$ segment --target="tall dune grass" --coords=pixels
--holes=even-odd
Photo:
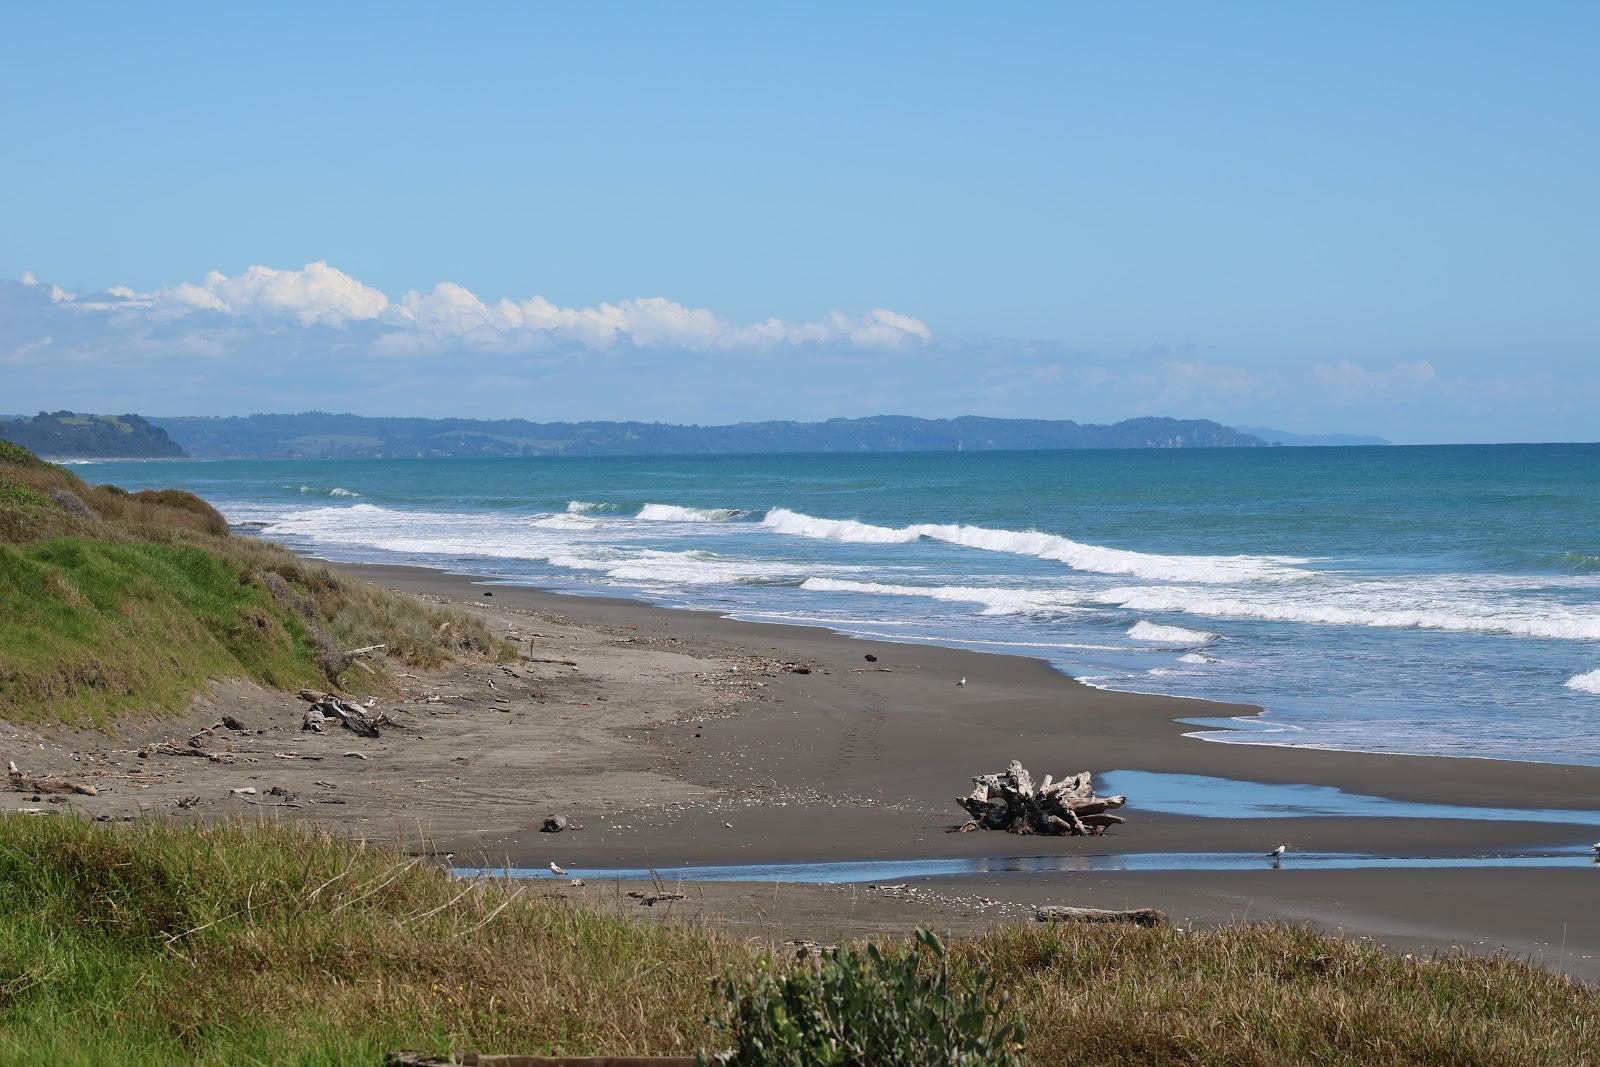
[[[387,1049],[689,1055],[717,1038],[707,1019],[722,1012],[713,979],[754,972],[762,949],[703,929],[609,917],[542,894],[548,886],[456,881],[414,856],[270,824],[179,828],[155,821],[114,828],[73,818],[0,815],[0,1062],[10,1067],[200,1064],[378,1064]],[[1594,1064],[1600,1045],[1600,991],[1503,958],[1408,959],[1369,945],[1284,926],[1237,926],[1202,932],[1032,925],[948,944],[952,967],[962,975],[986,966],[1026,1023],[1029,1062],[1038,1064],[1457,1065]],[[906,941],[880,941],[890,954],[906,951]]]
[[[338,685],[360,690],[383,689],[388,681],[380,667],[353,664],[346,651],[383,643],[392,661],[418,667],[434,667],[456,656],[499,657],[509,652],[479,621],[418,602],[356,580],[257,539],[232,536],[223,517],[204,500],[179,490],[128,492],[112,486],[94,486],[8,443],[0,453],[0,720],[108,728],[124,716],[154,716],[179,710],[213,678],[244,677],[273,686]]]

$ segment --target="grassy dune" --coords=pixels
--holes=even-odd
[[[606,917],[503,884],[464,884],[399,853],[272,826],[177,828],[157,823],[112,827],[63,818],[0,817],[0,1049],[6,1065],[377,1064],[387,1048],[689,1054],[714,1039],[706,1018],[719,1010],[711,978],[754,969],[758,952],[746,943],[683,927]],[[987,965],[1027,1024],[1029,1061],[1041,1064],[1592,1064],[1600,1047],[1600,992],[1535,968],[1499,959],[1411,960],[1359,944],[1282,926],[1235,927],[1203,932],[1018,927],[950,946],[957,971]]]
[[[89,486],[73,474],[0,441],[0,720],[107,727],[125,715],[151,716],[180,710],[211,678],[241,677],[284,688],[336,682],[350,689],[382,690],[387,682],[380,669],[352,662],[344,651],[383,642],[401,663],[432,667],[456,655],[497,656],[507,651],[478,623],[456,613],[438,611],[358,581],[256,539],[232,537],[222,516],[201,499],[175,489],[129,493],[112,486]]]

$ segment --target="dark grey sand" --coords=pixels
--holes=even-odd
[[[1132,796],[1125,825],[1099,839],[948,832],[963,816],[953,802],[972,776],[1019,758],[1036,774],[1145,769],[1272,783],[1310,783],[1413,802],[1600,811],[1600,767],[1359,754],[1210,743],[1187,738],[1178,717],[1251,714],[1254,709],[1091,689],[1034,659],[846,638],[822,629],[749,623],[619,599],[561,595],[410,567],[350,567],[366,578],[425,599],[458,602],[535,657],[506,667],[470,665],[402,677],[378,707],[406,726],[375,740],[300,731],[300,701],[238,682],[221,683],[181,721],[164,720],[114,736],[0,726],[0,751],[28,770],[92,780],[102,793],[56,805],[10,794],[19,807],[78,811],[91,817],[254,818],[311,822],[477,866],[628,868],[873,859],[1060,857],[1167,852],[1263,852],[1285,840],[1299,851],[1455,856],[1523,847],[1569,848],[1600,838],[1600,828],[1583,824],[1384,818],[1211,819],[1144,812]],[[576,888],[548,878],[530,891],[579,897],[641,917],[691,920],[745,935],[825,941],[927,925],[962,933],[1029,916],[1038,903],[1160,907],[1185,924],[1284,918],[1374,938],[1404,951],[1507,950],[1600,981],[1600,870],[1574,849],[1572,865],[1558,869],[1306,870],[1294,865],[1238,871],[992,873],[910,880],[906,889],[702,882],[678,886],[688,899],[644,909],[611,879]],[[149,741],[186,738],[229,713],[248,729],[198,735],[217,761],[139,751]],[[541,835],[538,821],[559,811],[583,828]]]
[[[1126,825],[1102,838],[1042,838],[993,833],[949,834],[962,815],[952,802],[971,776],[1020,757],[1036,774],[1123,769],[1178,772],[1275,783],[1311,783],[1416,802],[1600,811],[1600,768],[1483,760],[1360,754],[1212,743],[1186,738],[1177,717],[1251,714],[1251,708],[1103,691],[1074,682],[1038,659],[854,639],[816,628],[749,623],[609,598],[567,596],[412,568],[362,567],[359,573],[385,585],[481,605],[534,610],[712,660],[755,654],[809,665],[814,673],[763,677],[758,697],[726,717],[663,725],[637,735],[665,776],[716,790],[717,800],[662,804],[650,797],[614,796],[627,811],[573,809],[587,829],[556,836],[526,831],[481,837],[480,856],[515,866],[629,867],[951,856],[990,857],[1173,851],[1261,851],[1285,840],[1302,849],[1418,856],[1531,846],[1568,846],[1600,837],[1590,826],[1430,819],[1207,819],[1141,812],[1133,796]],[[1284,869],[1234,872],[1117,872],[978,875],[912,881],[922,895],[1015,902],[1019,906],[915,904],[904,894],[840,887],[702,885],[677,910],[713,923],[821,940],[925,922],[971,930],[1047,903],[1160,907],[1189,922],[1282,918],[1373,937],[1407,950],[1502,949],[1536,958],[1588,979],[1600,978],[1600,871],[1576,854],[1571,869],[1295,870],[1292,853]],[[852,672],[871,665],[891,672]]]

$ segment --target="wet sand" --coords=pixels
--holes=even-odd
[[[1045,903],[1162,907],[1181,920],[1205,923],[1282,918],[1375,938],[1408,950],[1505,950],[1600,980],[1600,873],[1575,846],[1600,836],[1587,814],[1600,810],[1600,768],[1485,760],[1346,753],[1198,741],[1175,718],[1251,714],[1253,708],[1099,690],[1068,679],[1042,661],[1013,656],[855,639],[817,628],[751,623],[613,598],[562,595],[413,568],[350,568],[381,584],[482,607],[490,590],[495,606],[558,614],[578,625],[649,642],[662,641],[703,662],[759,655],[806,665],[812,673],[770,676],[736,713],[661,723],[634,737],[655,755],[654,770],[711,792],[708,799],[576,807],[585,831],[550,836],[530,830],[480,836],[477,857],[488,865],[604,868],[806,861],[1218,851],[1262,852],[1285,840],[1298,850],[1429,857],[1536,847],[1572,849],[1572,865],[1557,869],[1295,870],[1293,852],[1282,869],[1251,871],[1053,872],[914,879],[911,884],[926,895],[1014,904],[922,904],[856,887],[781,887],[787,911],[737,904],[766,898],[752,886],[701,886],[701,905],[677,905],[703,921],[815,938],[903,928],[934,916],[952,930],[974,930]],[[1221,819],[1144,812],[1132,796],[1125,825],[1098,839],[948,832],[963,817],[952,801],[972,774],[999,769],[1019,757],[1037,774],[1140,769],[1274,783],[1308,783],[1418,803],[1573,810],[1574,824],[1418,818]],[[851,899],[848,922],[829,920],[845,898]]]
[[[835,861],[1113,857],[1121,853],[1263,853],[1281,841],[1295,846],[1281,869],[1213,870],[994,872],[906,879],[906,889],[874,890],[861,885],[684,883],[685,900],[644,909],[611,878],[576,887],[545,879],[536,892],[583,898],[639,917],[685,919],[751,936],[826,941],[927,925],[961,934],[1028,917],[1039,903],[1160,907],[1184,923],[1285,919],[1375,938],[1404,951],[1504,950],[1600,981],[1600,872],[1579,847],[1600,837],[1600,768],[1481,760],[1355,754],[1195,741],[1175,718],[1251,714],[1254,708],[1094,690],[1031,658],[848,638],[817,628],[750,623],[622,599],[564,595],[416,568],[352,565],[350,572],[423,599],[457,604],[524,649],[520,662],[402,674],[378,707],[405,726],[375,739],[300,731],[302,704],[291,696],[236,682],[218,683],[187,717],[128,728],[120,737],[0,725],[0,746],[28,770],[92,780],[102,792],[60,806],[92,817],[251,818],[305,822],[439,856],[459,866],[597,869]],[[949,832],[965,817],[953,802],[973,774],[1001,769],[1016,757],[1036,773],[1171,772],[1257,782],[1329,786],[1414,803],[1573,810],[1573,823],[1414,818],[1225,819],[1142,810],[1136,792],[1124,812],[1128,821],[1099,839]],[[1528,848],[1562,849],[1560,868],[1297,869],[1296,853],[1345,852],[1399,856],[1461,856]],[[220,760],[138,752],[150,742],[193,735]],[[540,834],[541,818],[565,813],[582,829]],[[229,714],[247,729],[204,731]]]

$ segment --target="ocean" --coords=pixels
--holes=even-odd
[[[1039,656],[1093,686],[1260,704],[1265,717],[1217,720],[1196,704],[1196,735],[1223,742],[1600,764],[1600,444],[716,457],[102,462],[76,468],[91,481],[192,489],[262,536],[333,561],[410,563],[578,593],[622,594],[754,620],[822,625],[847,633]]]

